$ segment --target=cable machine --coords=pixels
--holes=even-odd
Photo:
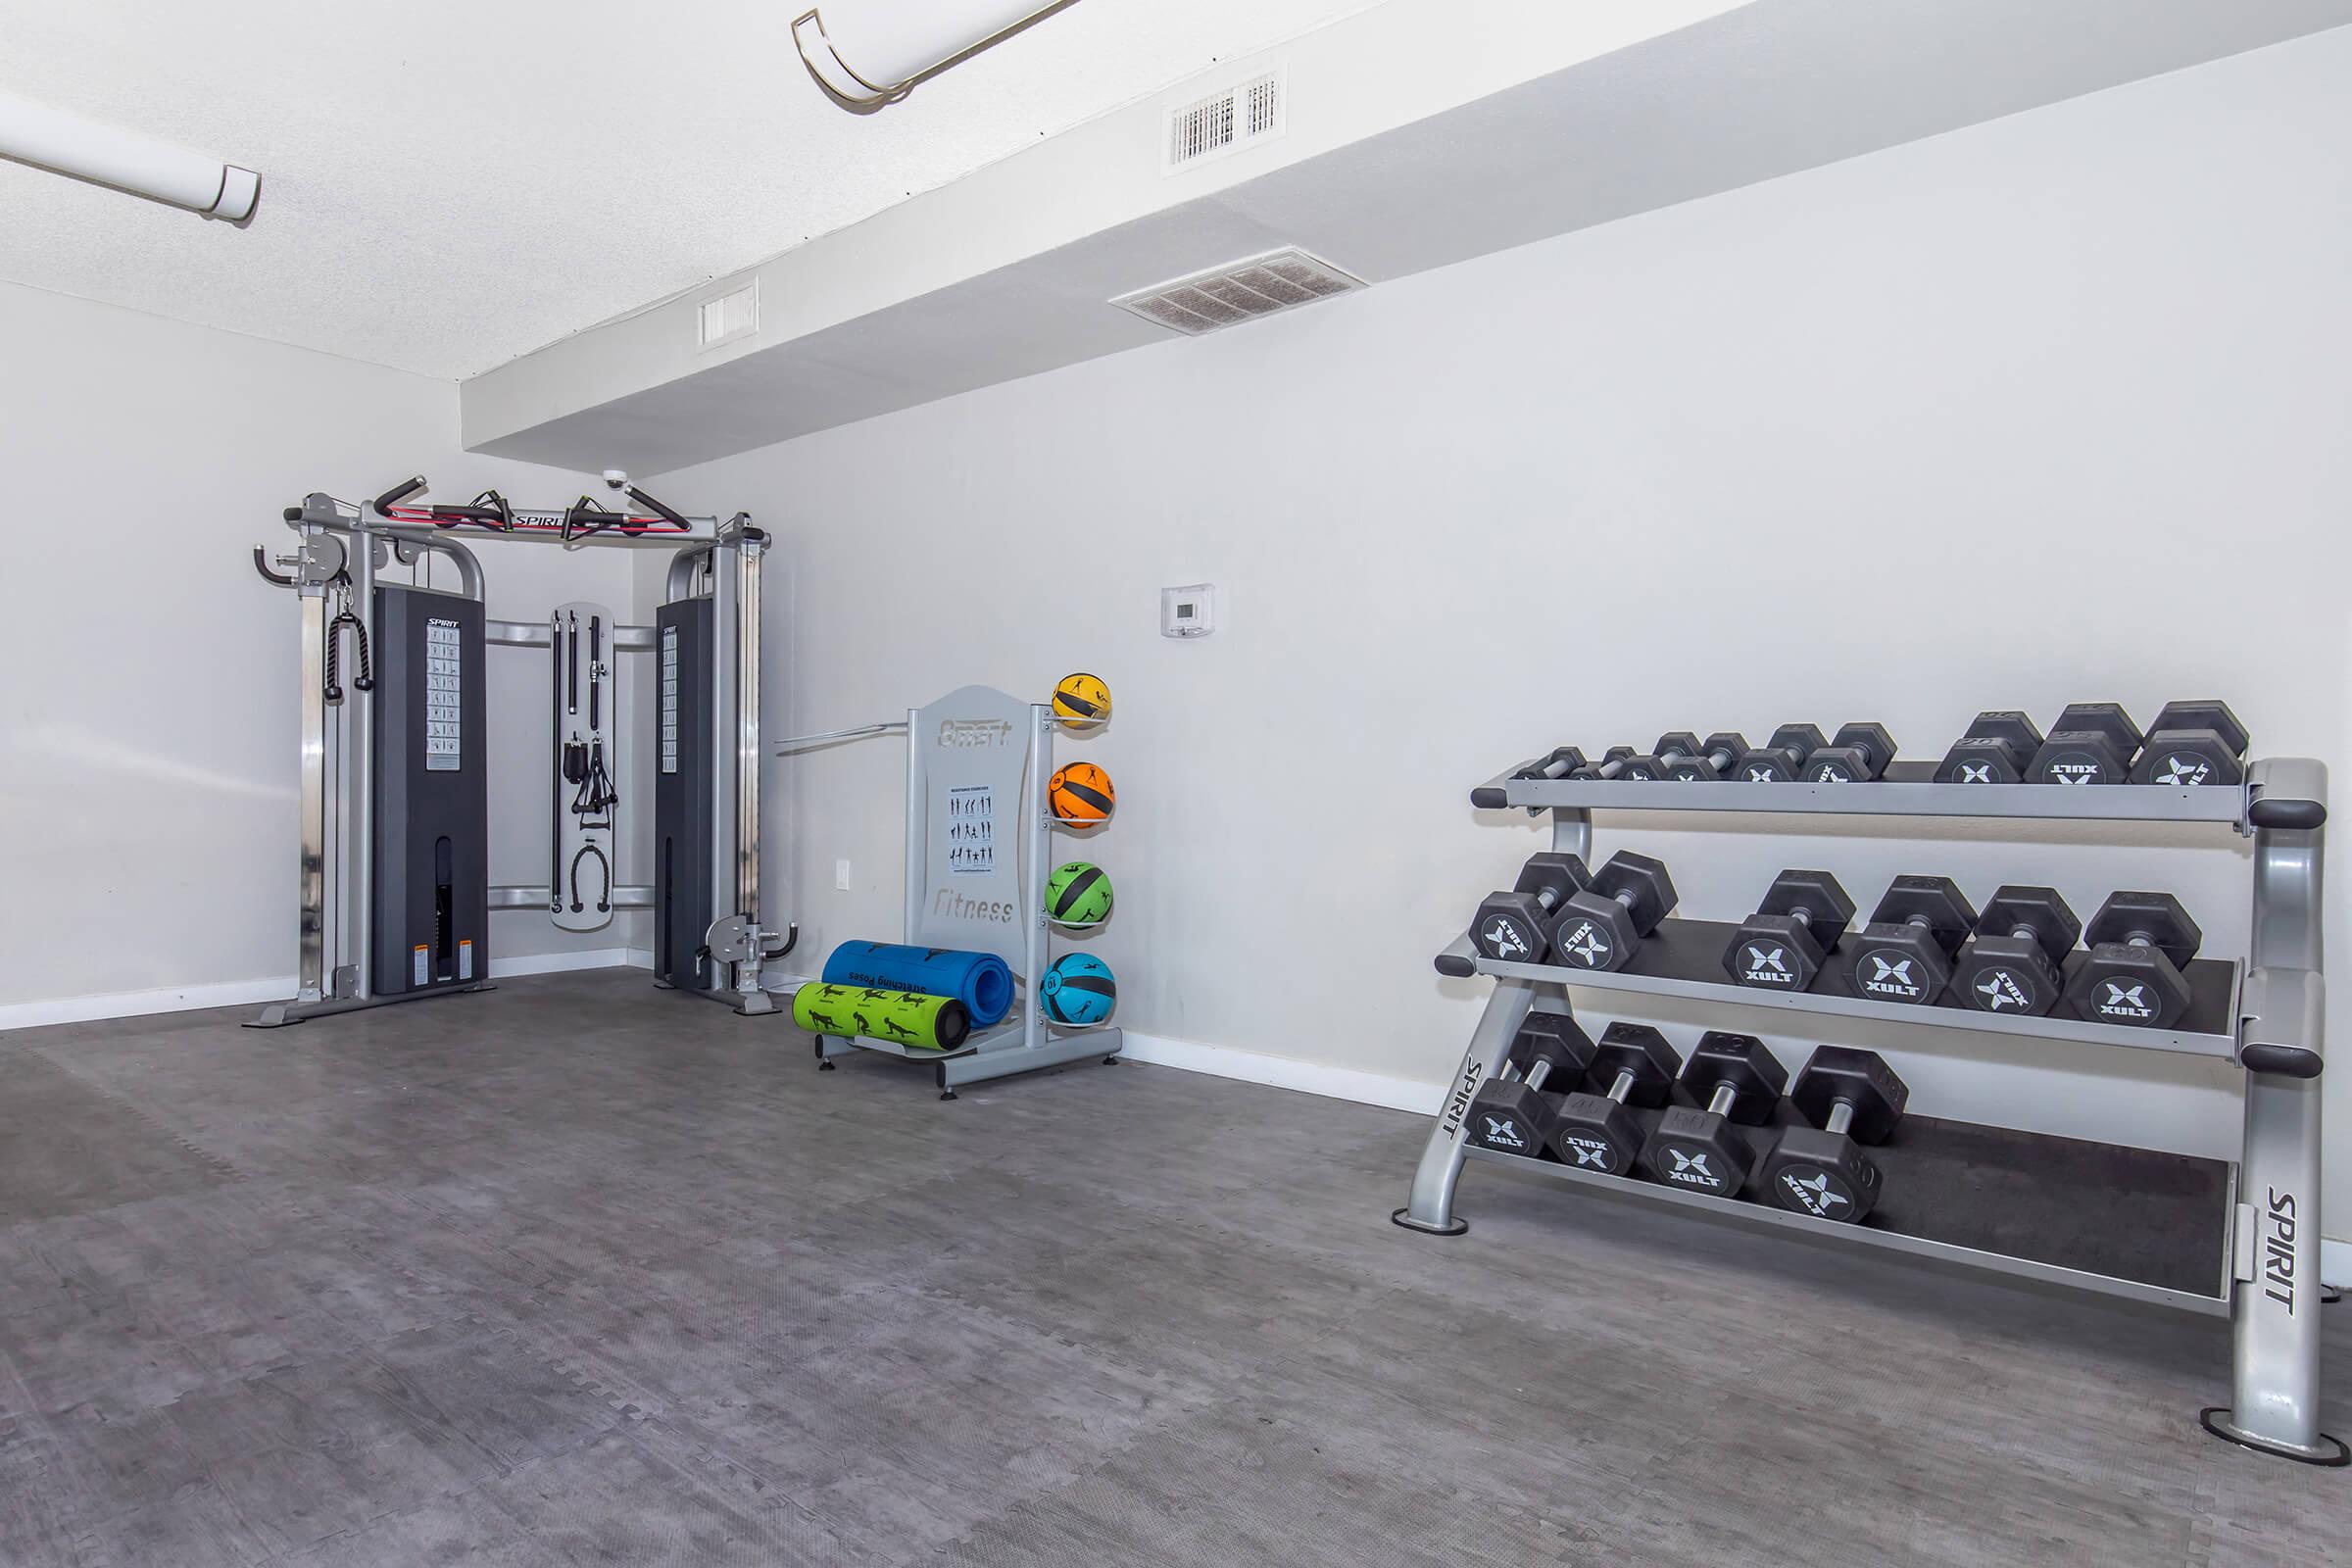
[[[760,983],[761,963],[791,951],[798,927],[763,927],[760,892],[760,567],[769,540],[743,513],[725,520],[680,514],[609,469],[605,482],[642,512],[617,510],[587,495],[561,511],[516,509],[493,490],[463,506],[410,504],[427,485],[419,475],[360,506],[317,492],[283,514],[296,547],[273,558],[257,546],[253,564],[266,580],[296,594],[302,622],[298,994],[262,1008],[257,1028],[489,985],[491,910],[540,909],[564,930],[598,929],[621,909],[653,910],[656,984],[722,1001],[744,1015],[779,1010]],[[490,884],[484,667],[489,647],[547,650],[550,660],[552,830],[547,884]],[[652,626],[621,625],[604,606],[576,601],[531,622],[487,617],[480,562],[456,534],[465,529],[571,547],[669,548],[666,596]],[[657,660],[655,714],[641,729],[654,748],[654,880],[638,886],[615,881],[624,735],[615,668],[623,653]],[[455,565],[454,590],[381,580],[379,573],[432,554]]]

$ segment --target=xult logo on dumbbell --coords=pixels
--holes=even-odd
[[[2184,971],[2201,945],[2201,930],[2172,894],[2150,892],[2119,892],[2111,896],[2084,930],[2088,956],[2073,979],[2067,995],[2082,1017],[2094,1021],[2163,1029],[2173,1027],[2188,1009],[2193,995]]]
[[[1811,1125],[1785,1127],[1763,1164],[1763,1180],[1770,1199],[1780,1207],[1819,1219],[1854,1224],[1870,1214],[1882,1190],[1882,1173],[1861,1149],[1886,1142],[1899,1122],[1907,1102],[1907,1088],[1877,1053],[1826,1046],[1817,1049],[1789,1092],[1788,1102]]]
[[[2059,894],[2049,887],[2009,885],[1999,888],[1985,906],[1974,936],[1963,951],[1951,988],[1953,997],[1976,1009],[2036,1017],[2048,1013],[2064,989],[2064,964],[2081,933],[2081,923]]]
[[[1474,937],[1485,957],[1500,961],[1533,963],[1542,961],[1550,943],[1544,927],[1570,896],[1588,886],[1592,876],[1584,861],[1573,854],[1542,853],[1528,858],[1512,891],[1492,893],[1482,904],[1473,926]]]
[[[1550,933],[1555,959],[1565,965],[1602,971],[1620,969],[1677,903],[1677,893],[1662,861],[1632,852],[1618,852],[1592,877],[1588,886],[1567,898]]]
[[[1734,981],[1745,986],[1795,991],[1808,989],[1818,975],[1826,955],[1837,947],[1854,912],[1854,905],[1834,876],[1826,871],[1791,869],[1781,872],[1754,913],[1740,928],[1723,960]]]
[[[2100,982],[2100,994],[2093,1007],[2102,1017],[2124,1021],[2142,1022],[2154,1016],[2157,1010],[2148,996],[2145,984],[2126,984],[2111,980]]]
[[[1950,981],[1952,959],[1978,921],[1977,911],[1950,878],[1936,876],[1904,875],[1894,880],[1859,935],[1853,979],[1856,993],[1875,1000],[1915,1004],[1935,1002]]]
[[[1721,1177],[1709,1167],[1705,1152],[1690,1153],[1681,1150],[1669,1151],[1673,1162],[1672,1169],[1663,1173],[1668,1180],[1705,1187],[1711,1190],[1721,1185]]]
[[[1754,1151],[1734,1125],[1760,1126],[1771,1120],[1786,1083],[1785,1069],[1755,1037],[1709,1030],[1701,1039],[1681,1076],[1681,1083],[1703,1107],[1668,1107],[1642,1149],[1641,1163],[1655,1179],[1722,1198],[1733,1198],[1745,1186],[1754,1163]]]
[[[1553,1130],[1564,1096],[1560,1090],[1544,1088],[1555,1077],[1571,1088],[1580,1082],[1596,1050],[1583,1029],[1568,1014],[1537,1009],[1527,1016],[1499,1072],[1479,1091],[1470,1107],[1468,1142],[1492,1150],[1531,1156],[1540,1154]]]
[[[1838,1219],[1843,1217],[1840,1211],[1852,1207],[1852,1201],[1842,1190],[1834,1187],[1826,1173],[1807,1177],[1793,1171],[1785,1171],[1781,1178],[1782,1189],[1800,1210],[1818,1218]]]
[[[1521,1137],[1515,1122],[1508,1118],[1498,1119],[1490,1116],[1484,1118],[1486,1126],[1482,1141],[1487,1146],[1522,1151],[1528,1147],[1528,1141]]]
[[[2139,760],[2132,774],[2134,783],[2185,786],[2240,784],[2244,777],[2243,756],[2249,742],[2248,731],[2225,703],[2214,701],[2169,703],[2152,723]]]
[[[1871,994],[1905,1001],[1920,1001],[1925,996],[1925,988],[1913,971],[1913,960],[1908,958],[1891,961],[1882,956],[1868,955],[1862,961],[1864,969],[1859,971],[1862,989]]]

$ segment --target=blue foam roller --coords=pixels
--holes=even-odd
[[[851,941],[840,946],[827,957],[821,977],[825,983],[951,997],[962,1004],[974,1028],[985,1028],[1000,1022],[1013,1004],[1013,974],[1003,959],[989,953]]]

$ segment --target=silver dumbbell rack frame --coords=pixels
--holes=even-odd
[[[1468,1227],[1453,1214],[1455,1187],[1467,1159],[1488,1160],[1560,1184],[1632,1200],[1697,1208],[1722,1219],[2230,1318],[2233,1324],[2232,1403],[2200,1413],[2207,1431],[2250,1447],[2317,1464],[2345,1464],[2346,1446],[2319,1430],[2322,1085],[2325,1004],[2321,909],[2327,772],[2314,759],[2255,761],[2242,787],[1935,784],[1932,763],[1894,763],[1884,780],[1866,784],[1631,782],[1520,778],[1516,768],[1472,791],[1473,805],[1552,813],[1552,850],[1591,858],[1594,809],[2227,824],[2253,841],[2251,951],[2243,963],[2228,962],[2227,1009],[2196,1009],[2175,1030],[2152,1030],[2052,1017],[2009,1018],[1962,1007],[1898,1005],[1829,994],[1766,992],[1658,971],[1641,959],[1619,973],[1499,961],[1481,956],[1466,932],[1436,958],[1442,974],[1491,976],[1496,983],[1433,1127],[1396,1224],[1432,1234],[1458,1235]],[[1717,1198],[1470,1146],[1466,1113],[1479,1089],[1501,1069],[1524,1019],[1543,991],[1617,991],[1681,998],[1728,1007],[1863,1017],[1927,1030],[2005,1034],[2223,1057],[2244,1068],[2244,1124],[2211,1293],[2175,1290],[1884,1229],[1813,1219],[1755,1200]],[[2212,960],[2200,960],[2206,996],[2215,995]]]

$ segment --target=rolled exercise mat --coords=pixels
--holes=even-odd
[[[944,950],[865,942],[848,942],[837,948],[827,959],[820,978],[827,984],[952,997],[963,1004],[973,1028],[987,1028],[999,1022],[1012,1006],[1014,982],[1007,963],[993,954],[960,950]]]
[[[863,1037],[917,1049],[954,1050],[962,1044],[970,1031],[969,1014],[963,1004],[952,998],[898,991],[832,985],[820,981],[802,985],[792,996],[795,1024],[811,1033]]]

